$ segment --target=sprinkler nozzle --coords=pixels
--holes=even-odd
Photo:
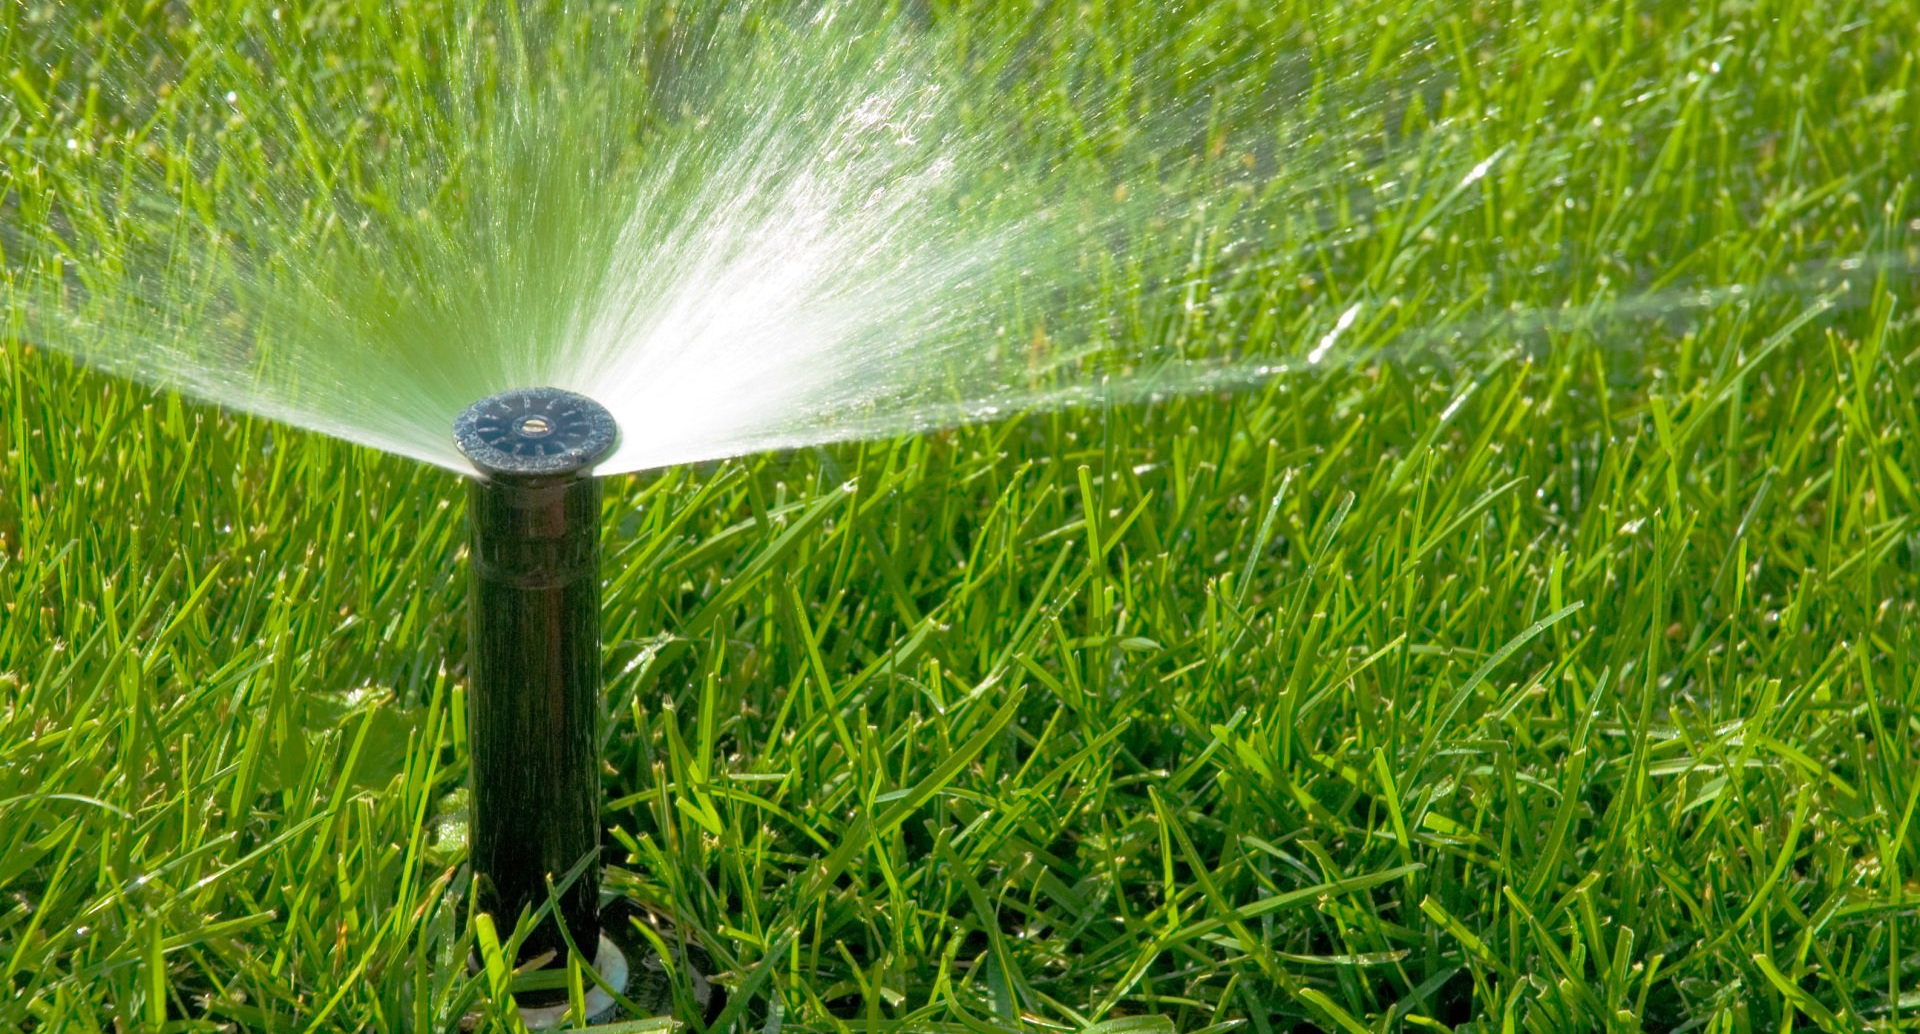
[[[556,388],[531,388],[503,392],[480,400],[462,412],[453,425],[456,445],[481,474],[491,479],[540,479],[583,474],[611,451],[618,437],[617,425],[609,411],[588,397]]]

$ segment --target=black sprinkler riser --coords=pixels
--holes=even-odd
[[[468,409],[455,424],[456,442],[481,475],[470,484],[471,647],[468,722],[472,779],[471,855],[482,907],[509,929],[523,909],[534,911],[548,900],[547,879],[559,886],[575,868],[581,873],[559,896],[560,916],[577,948],[591,955],[599,938],[599,783],[600,597],[598,567],[600,487],[590,468],[611,450],[617,433],[610,414],[589,399],[554,389],[529,389],[488,397]],[[567,946],[551,919],[537,925],[519,952],[523,961],[550,950],[563,957]]]

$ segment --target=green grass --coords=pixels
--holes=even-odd
[[[1483,4],[1412,0],[1388,9],[1381,51],[1436,40],[1424,110],[1374,110],[1382,149],[1356,171],[1353,192],[1394,174],[1392,139],[1445,123],[1475,155],[1522,154],[1443,211],[1361,208],[1370,231],[1274,264],[1254,306],[1205,332],[1276,352],[1308,347],[1354,301],[1474,328],[1474,348],[1331,366],[1238,394],[1013,418],[996,424],[611,481],[606,504],[608,882],[706,955],[734,1001],[720,1028],[799,1031],[1839,1031],[1920,1029],[1920,546],[1912,165],[1920,36],[1911,3]],[[472,941],[456,820],[465,773],[462,485],[453,476],[90,374],[10,338],[0,353],[0,1030],[458,1030],[464,1014],[512,1027],[491,977],[464,973]],[[85,48],[34,33],[32,6],[0,12],[0,219],[61,173],[32,171],[86,111],[34,113],[28,100],[86,80]],[[1150,2],[1056,12],[1061,76],[1092,74],[1103,38],[1149,41],[1180,28]],[[1376,73],[1368,48],[1327,53],[1288,30],[1287,6],[1258,47],[1338,66],[1350,90]],[[933,4],[984,28],[1029,16],[1016,0]],[[1385,348],[1408,330],[1386,317],[1359,332]],[[1309,217],[1269,246],[1312,237]],[[1047,123],[1045,90],[1021,99]]]

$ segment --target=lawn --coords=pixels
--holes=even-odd
[[[1371,0],[1366,3],[930,0],[910,8],[933,47],[1020,57],[1001,76],[1010,117],[1077,147],[1063,89],[1106,91],[1121,107],[1207,109],[1170,69],[1206,68],[1220,97],[1253,80],[1281,94],[1219,107],[1267,113],[1289,134],[1248,151],[1259,231],[1198,303],[1136,269],[1099,288],[1127,316],[1112,347],[1235,357],[1196,392],[1115,389],[1104,403],[607,479],[604,528],[606,878],[665,944],[693,945],[729,1004],[709,1021],[670,977],[684,1029],[779,1031],[1843,1031],[1920,1029],[1920,648],[1920,339],[1911,307],[1920,255],[1920,6],[1902,1]],[[467,960],[464,484],[446,471],[76,366],[18,302],[0,334],[0,1031],[514,1030],[513,1011]],[[101,82],[145,54],[244,54],[270,31],[261,6],[187,1],[0,7],[0,276],[26,277],[19,244],[43,199],[95,192],[98,161],[179,100]],[[360,28],[391,23],[374,0],[276,7],[311,51],[315,90],[378,102],[381,62],[422,63]],[[203,200],[248,187],[238,167],[206,172]]]

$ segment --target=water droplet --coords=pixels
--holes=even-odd
[[[1336,343],[1339,337],[1355,323],[1363,305],[1356,302],[1341,315],[1334,326],[1318,343],[1307,357],[1307,363],[1314,364],[1321,362]]]

